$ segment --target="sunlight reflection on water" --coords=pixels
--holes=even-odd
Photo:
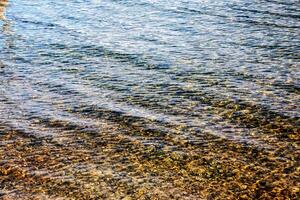
[[[44,198],[109,199],[218,199],[273,199],[277,197],[286,197],[293,199],[299,198],[298,163],[299,159],[300,63],[299,56],[300,4],[295,1],[183,1],[152,1],[148,0],[136,1],[95,0],[91,1],[60,1],[42,0],[32,1],[16,0],[8,2],[0,0],[0,14],[2,29],[0,39],[0,196],[15,198]]]

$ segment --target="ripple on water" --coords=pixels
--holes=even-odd
[[[112,0],[92,1],[64,1],[38,0],[33,2],[19,0],[9,1],[0,0],[0,112],[0,198],[87,199],[271,199],[280,198],[299,199],[299,135],[300,129],[299,108],[299,44],[299,16],[300,4],[296,1],[194,1],[116,1]]]

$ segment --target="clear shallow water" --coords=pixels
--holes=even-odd
[[[300,33],[300,1],[175,1],[75,1],[57,2],[45,0],[32,2],[15,0],[10,1],[0,23],[2,30],[0,34],[0,130],[1,157],[0,172],[2,176],[0,184],[3,195],[31,197],[35,195],[53,198],[130,198],[196,198],[273,198],[277,196],[299,197],[299,169]],[[1,1],[0,12],[5,11],[5,1]]]

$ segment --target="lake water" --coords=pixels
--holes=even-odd
[[[279,197],[294,199],[300,198],[299,138],[300,128],[300,2],[296,0],[179,0],[175,1],[159,0],[71,0],[63,1],[41,0],[30,1],[20,0],[0,1],[0,197],[22,199],[42,198],[111,199],[272,199]]]

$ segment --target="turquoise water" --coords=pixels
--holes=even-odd
[[[22,196],[41,195],[51,198],[61,197],[108,198],[118,199],[127,198],[164,198],[233,198],[272,198],[279,196],[299,197],[299,189],[300,69],[300,1],[210,0],[199,1],[133,0],[94,0],[88,1],[76,0],[64,1],[38,0],[34,1],[11,0],[6,7],[0,6],[6,17],[0,21],[0,127],[1,168],[4,178],[0,179],[0,193],[14,197]],[[50,162],[63,164],[52,168],[29,161],[41,154]],[[7,169],[18,167],[27,173],[34,181],[29,181],[27,176],[19,177]],[[226,167],[215,176],[206,176],[213,163],[218,163],[215,169]],[[242,174],[254,177],[241,185],[241,192],[231,189],[236,184],[240,185],[243,181]],[[234,170],[240,171],[230,181],[220,174]],[[142,172],[138,174],[131,172],[140,169],[138,165],[144,169],[158,167],[158,172]],[[269,178],[271,187],[254,185]],[[172,158],[176,157],[170,165],[160,160]],[[39,183],[40,178],[49,178],[49,184]],[[90,158],[86,161],[77,161],[83,155]],[[69,184],[64,190],[60,183],[65,181]],[[210,162],[199,161],[209,155]],[[30,182],[28,190],[22,182]],[[191,170],[186,163],[194,163]],[[43,155],[44,149],[48,149],[49,154]],[[64,159],[74,152],[69,161]],[[148,150],[156,153],[144,155]],[[285,175],[286,168],[293,169]],[[6,177],[16,176],[13,181]],[[124,163],[122,159],[133,159]],[[88,178],[99,177],[96,181]],[[256,169],[250,171],[248,165]],[[20,153],[25,160],[19,159]],[[131,166],[134,159],[137,164]],[[178,169],[170,170],[178,165]]]

